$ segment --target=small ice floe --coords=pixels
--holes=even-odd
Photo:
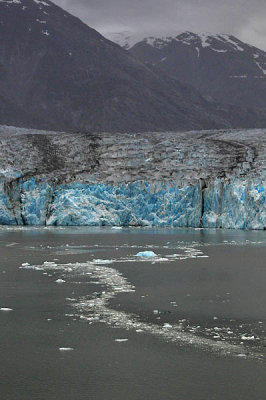
[[[243,335],[242,337],[241,335],[241,340],[250,341],[251,341],[255,340],[255,336],[249,336]]]
[[[129,340],[127,339],[115,339],[116,342],[122,342],[120,343],[124,342],[127,342]]]
[[[22,263],[22,267],[26,267],[30,266],[30,265],[27,261],[26,263]]]
[[[115,230],[119,230],[124,229],[122,227],[118,226],[113,226],[111,229]]]
[[[69,351],[73,351],[75,349],[68,347],[70,348],[64,347],[59,348],[60,351],[65,352]]]
[[[172,325],[168,323],[164,323],[163,328],[166,329],[172,328]]]
[[[57,279],[55,282],[59,284],[67,282],[65,280],[61,279]]]
[[[97,264],[101,265],[106,264],[112,264],[112,260],[104,259],[93,259],[93,264]]]
[[[151,258],[157,257],[157,253],[156,255],[153,251],[142,251],[144,252],[140,252],[136,254],[136,257]]]
[[[53,261],[46,261],[42,264],[46,267],[55,267],[58,265]]]
[[[2,308],[0,308],[0,311],[7,312],[13,311],[13,309],[4,307]]]

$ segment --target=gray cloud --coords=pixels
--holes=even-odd
[[[265,0],[54,0],[54,2],[80,18],[90,26],[105,34],[111,32],[116,32],[128,30],[134,33],[147,36],[156,34],[163,35],[178,33],[180,31],[188,30],[196,32],[230,33],[249,43],[266,50],[266,28],[265,24],[266,14],[266,5]]]

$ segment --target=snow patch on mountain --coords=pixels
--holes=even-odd
[[[51,6],[46,2],[42,0],[33,0],[36,4],[40,5],[49,6],[47,7]]]
[[[0,0],[0,3],[6,3],[7,5],[12,4],[21,4],[21,0]]]
[[[23,2],[23,0],[0,0],[0,3],[6,3],[7,5],[16,4],[22,4]],[[31,0],[35,3],[42,6],[51,7],[49,6],[51,5],[46,2],[42,0]],[[24,9],[27,7],[23,6],[23,10]]]
[[[256,64],[263,73],[265,76],[266,74],[266,63],[264,63],[264,67],[265,66],[264,68],[259,62],[255,61]]]

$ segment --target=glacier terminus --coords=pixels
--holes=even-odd
[[[265,188],[266,167],[265,162],[266,130],[229,130],[125,134],[91,134],[50,132],[11,127],[0,126],[1,153],[0,160],[0,225],[60,226],[141,226],[252,229],[265,229],[266,223]]]

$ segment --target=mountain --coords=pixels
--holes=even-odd
[[[99,33],[48,0],[0,0],[0,123],[35,128],[71,131],[155,131],[201,129],[232,127],[258,127],[266,125],[266,117],[248,110],[231,109],[206,98],[193,88],[174,79],[162,71],[152,70],[117,45],[103,37]]]
[[[0,55],[1,76],[0,81],[0,98],[4,99],[0,113],[1,123],[57,130],[131,131],[203,128],[231,126],[231,124],[214,105],[205,100],[195,91],[169,78],[161,76],[149,69],[115,44],[107,40],[98,33],[48,0],[0,0],[0,36],[1,40]]]
[[[224,34],[197,34],[190,32],[185,32],[178,35],[159,38],[153,37],[145,38],[130,48],[130,53],[148,66],[152,66],[155,71],[161,71],[179,80],[185,84],[189,84],[198,89],[202,94],[212,97],[220,102],[242,107],[249,107],[266,110],[266,52],[248,44],[244,43],[233,36]],[[132,37],[130,42],[134,43]]]

